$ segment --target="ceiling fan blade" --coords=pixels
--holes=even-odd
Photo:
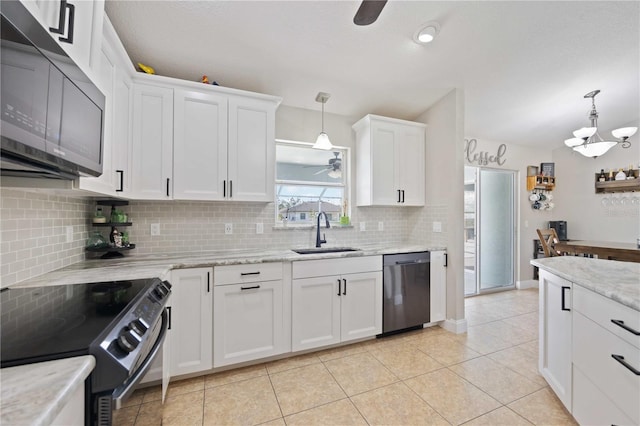
[[[328,170],[330,169],[326,168],[324,169],[323,169],[313,174],[316,175],[329,171]]]
[[[376,21],[385,5],[388,0],[363,0],[359,8],[354,17],[354,23],[357,25],[364,26],[369,25]]]

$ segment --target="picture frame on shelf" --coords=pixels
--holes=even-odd
[[[541,163],[540,166],[540,174],[544,176],[549,176],[553,177],[555,176],[554,171],[555,167],[555,163]]]

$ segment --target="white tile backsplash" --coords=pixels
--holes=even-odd
[[[156,201],[130,201],[130,205],[119,208],[128,214],[133,226],[121,229],[129,233],[131,242],[136,244],[136,249],[126,253],[130,256],[159,253],[236,249],[286,249],[294,247],[311,247],[315,245],[315,229],[282,229],[282,225],[274,223],[275,203]],[[1,286],[7,286],[83,260],[99,256],[85,252],[84,246],[90,232],[98,231],[108,238],[108,228],[92,228],[89,222],[97,207],[94,200],[61,196],[23,190],[2,188],[0,192],[0,260]],[[330,246],[357,246],[363,244],[385,243],[391,245],[399,243],[446,245],[446,206],[428,206],[424,207],[354,207],[351,213],[352,227],[321,228]],[[443,232],[434,234],[431,230],[433,221],[442,222]],[[160,236],[151,236],[150,227],[152,223],[160,223]],[[66,228],[73,225],[73,241],[66,244]],[[233,235],[224,235],[224,223],[233,223]],[[264,224],[263,234],[255,234],[258,221]],[[366,222],[366,231],[360,231],[359,222]],[[384,231],[378,231],[379,221],[384,222]],[[104,215],[109,215],[109,206],[103,206]]]

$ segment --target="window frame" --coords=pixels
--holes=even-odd
[[[319,183],[307,181],[283,180],[277,178],[277,169],[278,165],[277,150],[274,156],[275,166],[274,193],[274,203],[275,207],[274,218],[275,224],[294,228],[303,228],[316,227],[314,222],[297,223],[294,221],[289,221],[285,224],[279,217],[278,198],[279,200],[278,189],[278,185],[307,186],[328,187],[343,188],[342,203],[347,200],[347,208],[346,215],[351,217],[351,162],[350,147],[335,145],[332,147],[342,152],[343,172],[343,178],[341,183],[323,182]],[[312,149],[313,143],[300,141],[296,141],[281,139],[275,139],[276,146],[281,145]],[[334,225],[339,225],[341,212],[336,217],[331,219],[330,223]]]

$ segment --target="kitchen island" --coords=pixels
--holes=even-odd
[[[640,264],[579,257],[565,256],[532,260],[531,264],[540,268],[539,292],[539,371],[567,409],[580,424],[640,424],[640,418],[640,341]]]

